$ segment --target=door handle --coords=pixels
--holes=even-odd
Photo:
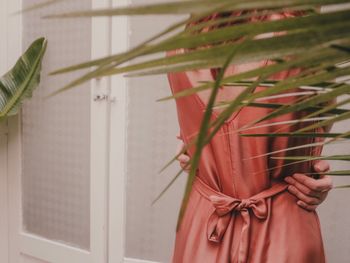
[[[98,94],[94,96],[93,100],[96,101],[100,101],[107,100],[108,99],[108,95],[104,94]]]
[[[116,98],[114,97],[109,98],[109,96],[105,94],[96,94],[93,98],[94,101],[104,101],[102,100],[108,101],[112,103],[116,101]]]

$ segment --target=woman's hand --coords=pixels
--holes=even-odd
[[[315,179],[301,173],[297,173],[293,175],[286,177],[285,181],[290,184],[288,191],[299,199],[297,202],[298,205],[307,210],[312,211],[316,209],[326,198],[328,194],[329,190],[333,189],[333,184],[331,176],[329,176],[322,174],[319,179]],[[316,172],[323,173],[329,171],[329,163],[324,160],[320,160],[315,163],[313,167]]]
[[[288,191],[299,199],[297,202],[298,205],[307,210],[312,211],[316,209],[326,198],[328,193],[333,187],[332,177],[322,174],[319,179],[315,179],[301,173],[297,173],[292,176],[285,177],[285,181],[290,184]],[[323,173],[329,171],[329,163],[324,160],[320,160],[315,162],[314,167],[315,172]],[[190,166],[185,167],[190,158],[186,153],[182,153],[177,159],[180,163],[180,165],[184,170],[185,172],[189,173],[190,169]],[[185,145],[179,136],[176,137],[180,140],[177,148],[176,155],[180,153],[183,149]]]
[[[187,162],[191,159],[190,158],[186,153],[182,153],[184,154],[179,155],[177,159],[180,162],[180,166],[184,169],[185,172],[189,173],[190,169],[190,167],[189,165],[186,167]],[[180,140],[180,141],[177,147],[176,154],[177,155],[184,149],[185,145],[183,141],[181,140],[179,136],[176,137]]]

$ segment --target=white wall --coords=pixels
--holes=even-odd
[[[324,241],[326,248],[326,254],[328,257],[330,263],[344,263],[348,262],[350,255],[349,242],[350,244],[350,223],[349,225],[350,211],[349,201],[350,193],[350,188],[344,189],[335,189],[331,190],[325,202],[318,208]],[[330,155],[349,154],[350,144],[350,140],[347,143],[330,145],[325,147],[324,151],[324,155]],[[331,170],[349,170],[350,166],[349,162],[331,161]],[[335,125],[332,129],[332,132],[348,131],[350,126],[350,121],[346,121]],[[334,185],[350,185],[350,177],[341,177],[333,177]]]

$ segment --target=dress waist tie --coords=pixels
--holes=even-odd
[[[247,199],[238,199],[217,191],[213,189],[197,176],[196,177],[193,186],[202,196],[211,201],[215,209],[207,221],[207,237],[209,241],[217,243],[221,242],[222,239],[232,217],[238,212],[241,214],[243,220],[243,224],[241,232],[241,238],[239,248],[238,263],[245,263],[247,262],[250,237],[250,214],[249,209],[258,218],[262,220],[266,219],[268,210],[267,207],[266,198],[273,196],[285,190],[288,186],[288,184],[284,182],[279,182],[274,184],[269,188]]]

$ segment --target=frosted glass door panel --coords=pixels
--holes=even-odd
[[[72,11],[78,9],[88,9],[91,5],[90,1],[84,0],[64,1],[36,11],[28,12],[23,15],[23,47],[27,47],[36,37],[45,36],[48,40],[48,49],[43,64],[42,81],[40,87],[35,91],[32,99],[25,102],[22,112],[22,165],[23,169],[22,176],[23,227],[25,231],[51,240],[60,241],[80,248],[89,249],[90,243],[90,84],[86,84],[75,89],[60,94],[49,99],[43,99],[46,95],[61,87],[77,75],[73,74],[67,74],[56,76],[48,76],[49,72],[58,68],[90,59],[91,47],[91,19],[81,19],[78,24],[74,19],[55,20],[41,19],[41,16],[55,12]],[[23,0],[24,7],[41,1]]]

